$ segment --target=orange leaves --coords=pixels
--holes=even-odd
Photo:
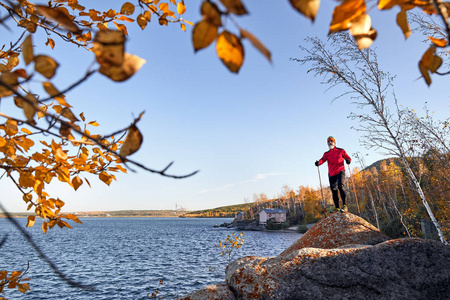
[[[78,175],[72,179],[72,184],[75,190],[77,190],[83,183],[83,182]]]
[[[446,47],[447,45],[447,40],[445,39],[439,39],[432,37],[428,37],[431,42],[438,47]]]
[[[216,39],[218,32],[218,27],[209,22],[205,20],[201,21],[195,25],[192,34],[192,39],[195,52],[196,51],[203,49],[207,47]]]
[[[314,22],[316,14],[317,14],[320,4],[320,0],[289,0],[289,1],[294,8],[308,18]]]
[[[0,85],[0,98],[12,95],[14,90],[17,90],[18,80],[18,76],[16,73],[8,72],[2,72],[0,75],[0,80],[4,83],[10,86],[11,88],[6,87],[2,85]]]
[[[134,153],[139,149],[141,145],[143,140],[143,136],[135,125],[133,125],[128,129],[128,133],[123,144],[120,149],[120,155],[124,157],[125,157]]]
[[[254,35],[236,25],[239,29],[240,37],[227,30],[223,30],[219,35],[219,28],[222,27],[222,15],[228,16],[229,14],[242,15],[247,14],[247,11],[240,0],[219,0],[225,7],[227,11],[223,13],[216,4],[210,1],[203,1],[201,8],[201,12],[203,19],[194,26],[192,37],[193,46],[195,51],[203,49],[211,45],[216,39],[216,52],[218,57],[231,72],[238,73],[244,61],[244,48],[242,44],[241,39],[247,38],[255,48],[259,51],[271,62],[271,53]]]
[[[131,15],[133,14],[135,10],[135,6],[131,3],[130,2],[126,2],[122,5],[120,13],[124,15]]]
[[[99,175],[99,179],[105,183],[109,186],[112,181],[112,179],[113,179],[111,175],[105,172],[101,172]]]
[[[72,32],[77,33],[80,31],[79,29],[73,21],[73,18],[64,7],[54,8],[46,6],[40,5],[35,5],[36,9],[39,14],[53,21],[57,24],[61,25],[67,30]]]
[[[218,56],[231,72],[237,73],[242,65],[244,58],[244,50],[240,41],[235,35],[227,31],[223,31],[219,36],[217,40],[216,47],[216,51]]]
[[[436,50],[436,46],[431,46],[424,54],[421,59],[419,63],[419,69],[427,84],[428,85],[432,84],[431,83],[431,78],[429,73],[435,73],[437,70],[442,64],[442,58],[438,56],[435,54]]]
[[[221,13],[218,8],[216,4],[213,3],[208,1],[204,1],[201,6],[201,13],[203,17],[204,20],[211,24],[215,26],[222,26],[221,17]]]
[[[184,1],[180,1],[177,5],[177,11],[179,15],[181,15],[185,13],[186,12],[186,8],[184,4]]]
[[[35,66],[35,70],[39,73],[41,74],[48,79],[50,79],[54,76],[59,65],[54,59],[48,56],[44,55],[38,55],[34,58]]]
[[[10,273],[12,274],[8,276],[8,271],[2,270],[0,272],[0,293],[3,293],[3,289],[5,286],[11,289],[17,288],[22,294],[31,289],[27,283],[22,283],[23,281],[27,281],[30,279],[28,278],[23,278],[24,275],[27,274],[27,271],[24,272],[20,271],[14,271]]]
[[[99,72],[115,81],[123,81],[129,78],[139,70],[146,61],[136,56],[124,52],[125,36],[122,31],[99,31],[95,37],[93,50],[96,56],[97,61],[100,65]]]
[[[390,9],[396,5],[400,5],[402,1],[400,0],[379,0],[378,3],[378,8],[381,10]]]
[[[34,57],[33,51],[32,40],[31,35],[28,35],[22,44],[22,54],[26,65],[30,64],[33,61]]]
[[[116,65],[121,65],[124,59],[125,37],[124,33],[120,31],[100,31],[95,35],[94,41],[93,52],[95,53],[97,61],[101,66]]]
[[[221,3],[226,7],[228,12],[238,15],[243,15],[248,13],[247,11],[240,0],[220,0]]]
[[[407,14],[406,10],[402,9],[397,15],[396,20],[397,24],[401,29],[406,39],[410,36],[411,32],[407,19]]]
[[[259,50],[271,63],[271,54],[269,50],[253,35],[249,32],[243,29],[241,29],[240,32],[242,38],[247,38],[257,50]]]
[[[35,221],[35,216],[28,216],[27,224],[26,227],[32,227],[34,225]]]
[[[29,93],[25,96],[25,100],[27,101],[22,101],[22,107],[24,111],[26,117],[29,123],[33,125],[37,123],[33,120],[37,108],[38,102],[35,96]]]
[[[329,30],[329,34],[340,31],[346,30],[350,28],[353,21],[360,16],[366,12],[366,6],[364,0],[344,0],[341,4],[334,9],[332,19]]]
[[[353,21],[349,30],[350,34],[354,37],[359,49],[363,49],[368,48],[372,44],[375,39],[377,35],[376,30],[371,27],[371,20],[370,15],[364,14],[353,20]]]

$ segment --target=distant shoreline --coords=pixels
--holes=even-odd
[[[182,216],[189,212],[186,211],[168,210],[122,210],[120,211],[103,211],[81,212],[67,212],[64,214],[73,214],[80,218],[111,218],[115,217],[126,218],[131,218],[146,217],[150,218],[161,217],[184,218],[233,218],[226,216],[221,217],[215,216],[208,217],[204,216],[197,216],[193,217],[189,216]],[[26,218],[35,214],[31,212],[7,212],[14,218]],[[4,212],[0,213],[0,218],[8,218]]]
[[[66,212],[63,214],[73,214],[80,218],[93,217],[178,217],[181,215],[186,213],[186,211],[170,210],[121,210],[119,211],[101,211],[79,212]],[[15,218],[25,218],[31,215],[36,215],[31,212],[9,212],[9,216],[10,215]],[[0,218],[6,218],[6,213],[0,213]]]

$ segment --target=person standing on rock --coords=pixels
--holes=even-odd
[[[345,177],[345,172],[344,159],[347,164],[351,164],[351,159],[344,149],[336,147],[336,141],[334,137],[330,136],[327,140],[329,151],[325,152],[322,158],[315,162],[315,166],[319,166],[326,162],[328,163],[328,171],[330,187],[332,194],[333,200],[335,207],[335,211],[339,210],[339,201],[338,190],[343,204],[342,211],[348,211],[345,200],[346,200],[346,193],[344,189]]]

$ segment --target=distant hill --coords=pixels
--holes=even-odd
[[[403,167],[403,162],[402,164],[401,158],[397,157],[391,157],[393,158],[382,159],[377,161],[373,163],[369,166],[364,169],[365,170],[369,170],[374,167],[379,171],[381,166],[381,163],[384,162],[388,163],[389,162],[394,162],[394,164],[400,167]]]
[[[183,213],[180,217],[185,218],[200,218],[217,217],[230,218],[234,218],[238,212],[247,211],[251,204],[239,204],[237,205],[233,205],[220,207],[212,209],[193,211]]]

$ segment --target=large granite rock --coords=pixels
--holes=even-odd
[[[180,300],[206,300],[204,299],[213,300],[236,300],[235,296],[226,284],[217,284],[215,285],[211,285],[195,291],[185,296],[177,299]]]
[[[308,247],[327,249],[337,248],[346,245],[356,244],[373,245],[389,240],[390,238],[382,233],[375,227],[363,219],[350,213],[346,213],[336,212],[323,219],[310,229],[292,245],[279,255],[286,255],[293,251]]]
[[[352,214],[339,212],[331,215],[317,224],[291,246],[276,257],[260,257],[250,256],[241,258],[230,263],[226,270],[226,283],[236,299],[450,299],[450,247],[435,241],[420,239],[390,239],[364,220]],[[203,299],[218,299],[205,293]]]

